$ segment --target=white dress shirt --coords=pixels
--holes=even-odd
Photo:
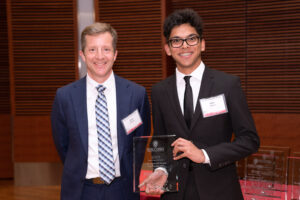
[[[194,112],[197,104],[198,98],[198,97],[201,85],[204,69],[205,67],[203,62],[201,62],[199,66],[190,74],[185,74],[181,73],[176,67],[176,77],[177,91],[181,109],[183,114],[184,114],[184,108],[183,104],[184,100],[185,86],[186,83],[184,79],[185,76],[191,76],[190,80],[190,84],[192,89],[193,95],[193,104]]]
[[[98,92],[96,88],[99,84],[88,75],[87,75],[86,79],[87,83],[87,103],[88,125],[88,165],[86,177],[88,179],[98,177],[100,177],[99,159],[98,152],[98,139],[96,123],[95,106],[96,101],[98,94]],[[117,109],[115,79],[113,71],[110,76],[105,82],[101,84],[106,87],[104,93],[106,97],[108,109],[110,128],[112,143],[113,155],[115,167],[116,177],[120,177],[120,165],[118,149],[117,130]]]
[[[183,107],[184,101],[185,85],[186,83],[184,79],[185,76],[191,76],[190,80],[190,84],[192,89],[193,95],[193,104],[194,112],[198,102],[198,98],[202,80],[203,75],[205,67],[204,63],[201,61],[200,65],[190,74],[185,74],[181,73],[176,67],[176,82],[178,97],[182,113],[184,114],[184,105]],[[205,162],[203,163],[209,164],[210,162],[209,158],[205,150],[203,149],[201,150],[203,151],[205,158]]]

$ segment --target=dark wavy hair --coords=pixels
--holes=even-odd
[[[200,38],[202,38],[203,26],[203,22],[201,17],[192,9],[186,8],[187,9],[183,9],[177,10],[172,13],[165,19],[163,27],[164,32],[163,32],[166,39],[168,41],[172,30],[175,26],[178,26],[184,24],[189,24],[196,29],[197,33],[199,34]]]

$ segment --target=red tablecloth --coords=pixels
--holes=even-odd
[[[254,200],[252,199],[259,200],[288,200],[295,199],[300,200],[300,186],[298,185],[287,185],[275,184],[275,185],[269,182],[259,181],[247,181],[241,180],[240,182],[243,193],[245,200]],[[140,200],[159,200],[161,196],[157,195],[147,195],[146,193],[142,192],[140,194]],[[140,180],[144,180],[150,173],[151,172],[143,171],[140,177]],[[294,191],[293,195],[292,191]]]

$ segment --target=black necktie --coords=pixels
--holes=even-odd
[[[193,96],[192,89],[190,84],[190,80],[191,76],[185,76],[184,79],[186,83],[184,98],[184,116],[186,123],[188,127],[189,129],[191,124],[193,113]]]

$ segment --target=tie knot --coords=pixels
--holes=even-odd
[[[102,85],[98,85],[96,88],[98,92],[103,93],[106,88],[106,87]]]
[[[185,76],[184,79],[186,83],[186,84],[190,84],[190,80],[191,76]]]

